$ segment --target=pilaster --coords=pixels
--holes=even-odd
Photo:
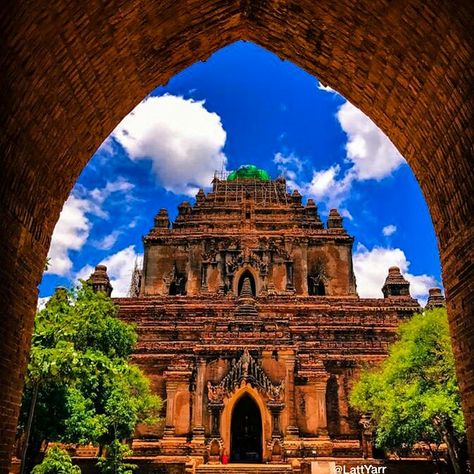
[[[196,386],[193,399],[193,409],[192,432],[192,438],[193,442],[204,442],[203,410],[204,383],[206,367],[206,361],[204,358],[200,358],[197,367],[197,371]]]
[[[287,408],[288,416],[288,424],[286,428],[286,436],[291,439],[296,438],[299,434],[299,430],[296,422],[295,399],[294,377],[295,371],[295,365],[296,357],[294,351],[288,351],[281,354],[286,367],[285,388],[285,404]]]

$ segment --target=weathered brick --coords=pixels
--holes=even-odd
[[[157,2],[119,1],[77,3],[67,0],[27,2],[2,2],[0,24],[2,30],[0,140],[0,221],[3,229],[0,253],[1,361],[8,361],[0,376],[0,453],[11,450],[17,416],[4,416],[3,409],[13,406],[17,415],[39,282],[52,231],[66,197],[84,166],[115,125],[151,90],[194,62],[203,60],[222,47],[240,39],[252,41],[289,60],[335,88],[369,116],[383,129],[409,162],[426,197],[439,243],[450,321],[471,451],[474,452],[474,306],[473,295],[474,269],[471,263],[474,249],[473,94],[473,2],[465,0],[419,2],[415,0],[388,2],[384,0],[299,1],[167,0]],[[1,457],[0,470],[6,471],[8,459]]]

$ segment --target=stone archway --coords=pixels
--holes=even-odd
[[[473,95],[473,2],[467,0],[435,1],[425,5],[416,0],[317,1],[231,0],[226,2],[167,0],[161,2],[115,1],[78,4],[65,0],[39,1],[33,3],[7,2],[1,5],[0,22],[5,53],[0,60],[2,73],[1,102],[0,220],[3,230],[0,251],[1,304],[0,407],[0,470],[5,470],[12,449],[37,296],[36,288],[40,280],[51,236],[63,204],[81,170],[115,125],[149,92],[195,61],[204,60],[218,49],[238,39],[250,40],[291,61],[336,89],[377,123],[410,163],[426,198],[438,238],[452,336],[472,457],[474,449],[474,329],[472,287],[474,283],[472,256],[474,248]]]

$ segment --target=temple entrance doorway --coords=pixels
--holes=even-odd
[[[262,461],[262,421],[260,411],[257,404],[249,394],[244,394],[237,402],[233,410],[231,424],[231,451],[230,456],[232,462],[258,463]]]

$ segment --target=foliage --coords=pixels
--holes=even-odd
[[[362,412],[371,412],[376,429],[376,444],[380,447],[396,451],[420,442],[439,444],[443,442],[448,443],[448,448],[459,446],[464,441],[465,429],[454,365],[454,360],[449,333],[446,311],[442,309],[433,309],[414,316],[399,327],[399,340],[392,345],[387,359],[378,367],[364,371],[350,394],[350,403]]]
[[[43,441],[58,441],[83,444],[92,443],[106,446],[116,440],[130,437],[136,425],[142,422],[157,422],[162,400],[152,394],[148,380],[138,367],[130,364],[129,359],[137,339],[133,326],[117,319],[117,309],[112,300],[102,293],[96,293],[83,281],[80,287],[72,291],[61,289],[51,298],[46,307],[37,314],[32,342],[31,357],[28,369],[27,380],[22,409],[21,429],[25,423],[34,388],[39,387],[31,436],[37,443]]]
[[[47,451],[44,459],[42,463],[34,467],[31,474],[80,474],[81,471],[79,467],[72,464],[71,458],[65,450],[58,446],[51,446]]]
[[[136,465],[124,462],[125,457],[130,456],[132,453],[128,445],[120,443],[118,440],[114,440],[108,447],[106,457],[102,457],[97,464],[102,474],[131,474],[137,467]]]

